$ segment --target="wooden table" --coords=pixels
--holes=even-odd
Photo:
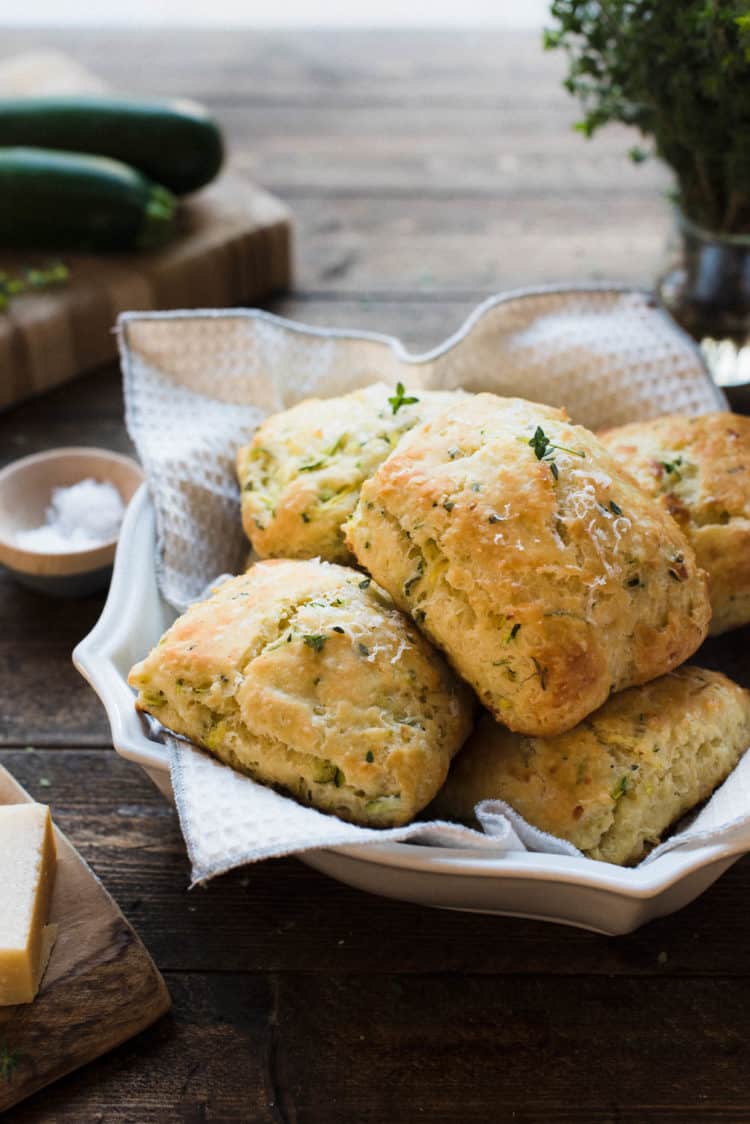
[[[174,1014],[118,1051],[34,1097],[11,1115],[14,1122],[276,1122],[282,1124],[410,1124],[414,1122],[674,1122],[750,1121],[750,858],[740,862],[694,905],[625,939],[606,939],[576,930],[518,920],[437,912],[366,896],[325,879],[293,859],[260,864],[188,894],[188,867],[174,812],[139,771],[113,754],[103,709],[70,664],[70,650],[98,618],[102,600],[50,601],[19,589],[5,574],[0,577],[0,759],[52,812],[135,924],[164,974],[174,998]],[[191,94],[209,103],[227,129],[236,167],[288,200],[297,215],[297,289],[273,309],[308,322],[387,331],[415,347],[434,345],[455,329],[480,298],[501,288],[547,280],[606,277],[647,284],[658,265],[668,220],[662,170],[631,167],[624,154],[634,138],[617,129],[588,144],[570,130],[576,109],[559,87],[562,63],[527,33],[248,33],[4,32],[0,53],[49,44],[69,51],[117,85],[155,94]],[[0,462],[57,444],[92,443],[126,451],[119,377],[113,366],[0,417]],[[746,637],[736,645],[738,675],[750,674]]]

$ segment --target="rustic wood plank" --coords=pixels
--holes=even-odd
[[[56,833],[57,870],[48,919],[59,931],[38,995],[32,1004],[0,1008],[0,1041],[16,1062],[12,1074],[0,1075],[0,1113],[40,1089],[107,1052],[152,1024],[168,1010],[171,1002],[163,981],[132,927],[59,829]],[[0,805],[27,803],[31,797],[0,767]]]
[[[517,1121],[559,1124],[624,1124],[744,1121],[749,1117],[750,1052],[746,1041],[748,984],[725,980],[663,980],[650,983],[645,996],[643,980],[571,979],[558,981],[553,991],[546,979],[447,975],[397,978],[359,974],[331,979],[315,974],[170,975],[175,1015],[98,1062],[96,1082],[84,1070],[32,1099],[14,1113],[14,1124],[52,1120],[57,1124],[103,1119],[110,1122],[220,1121],[357,1124],[426,1120],[431,1124]]]
[[[177,236],[165,248],[148,253],[98,255],[66,253],[61,256],[70,271],[69,281],[55,289],[26,295],[14,300],[0,320],[0,409],[41,393],[115,358],[117,349],[113,329],[118,313],[132,308],[145,309],[223,306],[251,302],[287,287],[291,279],[290,215],[280,201],[246,181],[224,176],[181,209]],[[29,255],[1,252],[0,268],[12,274],[21,271]],[[32,262],[44,262],[44,254],[32,255]]]
[[[140,770],[111,753],[77,750],[0,751],[0,759],[35,797],[51,805],[56,821],[103,880],[164,971],[277,971],[339,975],[360,972],[376,975],[454,972],[499,975],[642,977],[750,977],[746,953],[750,938],[750,916],[744,906],[750,892],[750,858],[743,859],[701,898],[675,916],[656,921],[623,940],[532,921],[437,911],[367,895],[328,879],[292,858],[257,864],[215,880],[206,888],[188,892],[189,867],[175,812]]]
[[[363,292],[399,291],[409,298],[427,290],[494,292],[541,281],[612,280],[648,286],[656,274],[671,219],[661,197],[635,197],[629,194],[600,203],[573,193],[556,197],[530,194],[510,206],[498,198],[412,199],[347,196],[294,200],[305,251],[298,256],[297,280],[303,291]]]
[[[3,28],[2,54],[53,48],[69,53],[82,65],[95,69],[106,59],[108,80],[113,86],[173,95],[176,88],[204,98],[255,97],[267,103],[324,101],[341,106],[376,101],[380,104],[405,104],[439,100],[442,104],[487,103],[509,98],[526,103],[548,94],[558,95],[564,68],[562,57],[542,52],[539,33],[532,30],[486,29],[419,30],[418,38],[406,30],[337,30],[171,29],[167,36],[125,28]]]
[[[450,197],[456,199],[490,196],[522,208],[527,192],[558,197],[595,196],[599,205],[624,194],[653,198],[670,186],[669,172],[655,160],[636,167],[627,155],[635,140],[630,129],[612,126],[594,141],[585,141],[573,128],[575,113],[571,101],[548,104],[463,109],[452,106],[345,107],[334,114],[327,105],[269,107],[252,104],[215,105],[215,111],[227,134],[233,167],[288,198],[360,192],[369,196]]]

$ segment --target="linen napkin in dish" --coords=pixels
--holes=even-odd
[[[183,610],[216,574],[243,570],[248,548],[242,529],[234,464],[235,453],[264,418],[307,397],[339,395],[379,380],[393,386],[401,380],[408,389],[465,389],[529,398],[567,408],[573,420],[594,429],[670,412],[698,413],[727,408],[726,400],[708,376],[695,344],[643,293],[597,286],[534,290],[491,298],[475,312],[455,338],[425,355],[410,357],[397,341],[369,334],[364,337],[305,328],[261,312],[245,310],[123,314],[118,321],[128,429],[145,469],[157,516],[159,585],[168,603]]]
[[[365,829],[302,805],[240,774],[177,738],[165,735],[170,755],[171,779],[182,830],[192,867],[192,885],[198,884],[238,866],[268,858],[278,857],[317,848],[390,841],[410,841],[446,847],[470,848],[497,853],[526,850],[507,818],[498,818],[488,833],[445,822],[418,822],[394,829]]]
[[[522,396],[566,407],[574,420],[595,428],[676,411],[697,413],[726,408],[725,399],[708,377],[695,345],[642,293],[612,287],[589,286],[533,290],[489,299],[455,337],[426,355],[410,357],[396,340],[308,329],[259,312],[131,313],[120,318],[119,327],[128,427],[146,471],[157,519],[157,574],[162,595],[175,610],[183,610],[217,573],[243,570],[248,548],[241,527],[233,456],[263,418],[306,397],[340,394],[376,381],[413,388],[455,388]],[[571,845],[536,831],[498,801],[477,806],[483,833],[449,824],[418,823],[391,830],[363,829],[300,805],[218,763],[182,741],[157,730],[152,737],[168,746],[175,797],[197,883],[245,862],[317,848],[400,839],[440,846],[477,848],[499,854],[527,849],[578,855]],[[698,816],[691,830],[671,838],[663,848],[678,848],[714,837],[730,821],[739,835],[750,830],[742,810],[750,807],[750,769],[742,764]]]
[[[394,829],[365,829],[302,805],[231,769],[182,740],[164,734],[169,751],[171,780],[181,826],[191,862],[193,886],[240,866],[258,861],[320,848],[400,841],[434,846],[473,850],[495,856],[528,851],[586,858],[573,844],[544,832],[525,821],[515,810],[501,800],[484,800],[474,810],[482,831],[444,821],[420,821]],[[746,753],[731,775],[696,816],[688,816],[680,829],[639,863],[646,866],[667,851],[684,851],[709,844],[721,834],[722,845],[731,844],[739,851],[750,849],[750,753]]]

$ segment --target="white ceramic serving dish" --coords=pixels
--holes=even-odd
[[[528,852],[489,858],[485,852],[397,843],[369,844],[314,851],[301,856],[309,865],[344,882],[380,895],[451,909],[529,917],[559,922],[613,935],[631,931],[651,919],[675,911],[695,898],[750,848],[750,840],[734,836],[685,851],[667,852],[640,869],[626,869],[587,859]],[[158,592],[155,565],[155,515],[145,485],[132,501],[122,528],[109,595],[99,622],[74,651],[74,663],[98,694],[108,713],[114,746],[123,757],[140,765],[169,799],[172,795],[166,751],[133,706],[134,696],[125,679],[131,665],[150,649],[176,615]]]

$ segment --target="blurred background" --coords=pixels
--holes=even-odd
[[[272,5],[235,0],[218,0],[214,4],[201,0],[115,0],[105,5],[92,0],[68,0],[64,6],[54,0],[34,0],[18,10],[0,13],[0,24],[83,24],[271,26],[409,26],[541,26],[548,7],[542,0],[472,0],[459,4],[445,0],[424,0],[406,5],[396,0],[362,0],[353,4],[344,0],[321,0],[317,4],[304,0],[282,0]]]
[[[311,323],[366,328],[400,335],[411,348],[432,347],[457,327],[478,301],[494,291],[541,282],[606,279],[651,285],[662,257],[671,218],[663,197],[670,175],[654,162],[636,167],[626,156],[635,139],[632,130],[612,125],[590,142],[573,130],[581,109],[562,87],[566,61],[562,51],[544,51],[541,37],[548,5],[539,0],[471,0],[418,3],[279,0],[272,5],[221,0],[209,4],[180,0],[117,0],[106,5],[85,0],[38,0],[22,6],[1,6],[0,62],[21,52],[60,51],[114,89],[140,96],[188,96],[204,103],[225,130],[230,175],[265,188],[291,209],[294,225],[294,288],[268,304],[273,310]]]

